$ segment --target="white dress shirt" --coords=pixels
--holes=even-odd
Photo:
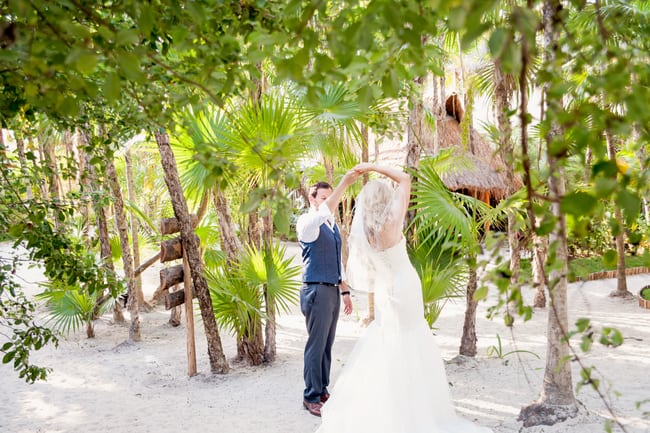
[[[296,226],[296,231],[298,240],[305,243],[314,242],[318,237],[320,233],[320,226],[325,223],[330,230],[334,231],[335,220],[328,206],[323,204],[318,208],[310,207],[309,211],[299,217]],[[346,278],[344,268],[341,262],[341,277],[345,282]]]

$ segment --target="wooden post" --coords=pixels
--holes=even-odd
[[[184,303],[186,318],[188,373],[190,377],[197,374],[196,351],[194,328],[193,303],[194,292],[192,276],[186,252],[183,247],[181,237],[161,241],[160,261],[165,262],[182,258],[183,263],[160,271],[160,279],[161,291],[166,292],[165,299],[166,309],[171,309]],[[161,219],[160,229],[162,235],[177,233],[180,229],[180,224],[176,218]],[[184,288],[170,293],[169,288],[181,283],[183,281]],[[178,320],[178,314],[173,311],[169,323],[175,324],[174,320]],[[196,226],[198,219],[195,214],[191,216],[192,225]]]
[[[193,292],[191,272],[185,251],[183,253],[184,284],[185,300],[185,308],[187,327],[187,346],[188,368],[188,375],[191,377],[197,374],[196,354],[195,343],[193,308]]]

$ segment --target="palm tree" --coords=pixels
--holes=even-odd
[[[476,352],[475,318],[477,301],[475,295],[478,283],[476,278],[477,256],[480,250],[479,228],[483,227],[488,218],[495,220],[498,215],[488,213],[486,204],[475,198],[449,191],[439,178],[438,172],[449,166],[451,152],[443,152],[436,157],[425,158],[420,163],[417,181],[414,185],[414,206],[417,211],[414,222],[417,234],[415,243],[410,247],[411,257],[421,276],[427,319],[431,325],[436,319],[441,307],[438,302],[452,296],[459,296],[461,284],[467,284],[466,296],[467,304],[463,334],[459,351],[461,355],[474,356]],[[454,165],[462,162],[454,155]]]
[[[240,255],[239,260],[230,266],[212,266],[208,273],[215,314],[220,324],[234,333],[241,342],[244,358],[250,365],[258,365],[265,361],[263,346],[262,320],[266,317],[266,303],[271,302],[275,305],[273,311],[285,312],[297,302],[299,286],[298,279],[301,270],[299,266],[292,266],[291,261],[285,257],[285,248],[276,243],[269,249],[259,250],[252,246],[247,247]]]

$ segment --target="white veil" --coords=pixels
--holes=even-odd
[[[373,292],[378,271],[381,270],[376,261],[377,254],[381,249],[377,235],[380,231],[387,218],[390,200],[393,194],[392,188],[385,182],[377,180],[372,180],[365,185],[356,199],[353,219],[348,240],[349,246],[349,251],[346,269],[346,274],[350,284],[356,290]]]

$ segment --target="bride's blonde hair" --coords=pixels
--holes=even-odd
[[[381,248],[379,234],[383,229],[387,221],[390,210],[390,206],[393,196],[393,189],[386,182],[378,180],[372,180],[365,185],[357,198],[356,207],[362,217],[362,222],[365,235],[370,245],[376,248]]]

